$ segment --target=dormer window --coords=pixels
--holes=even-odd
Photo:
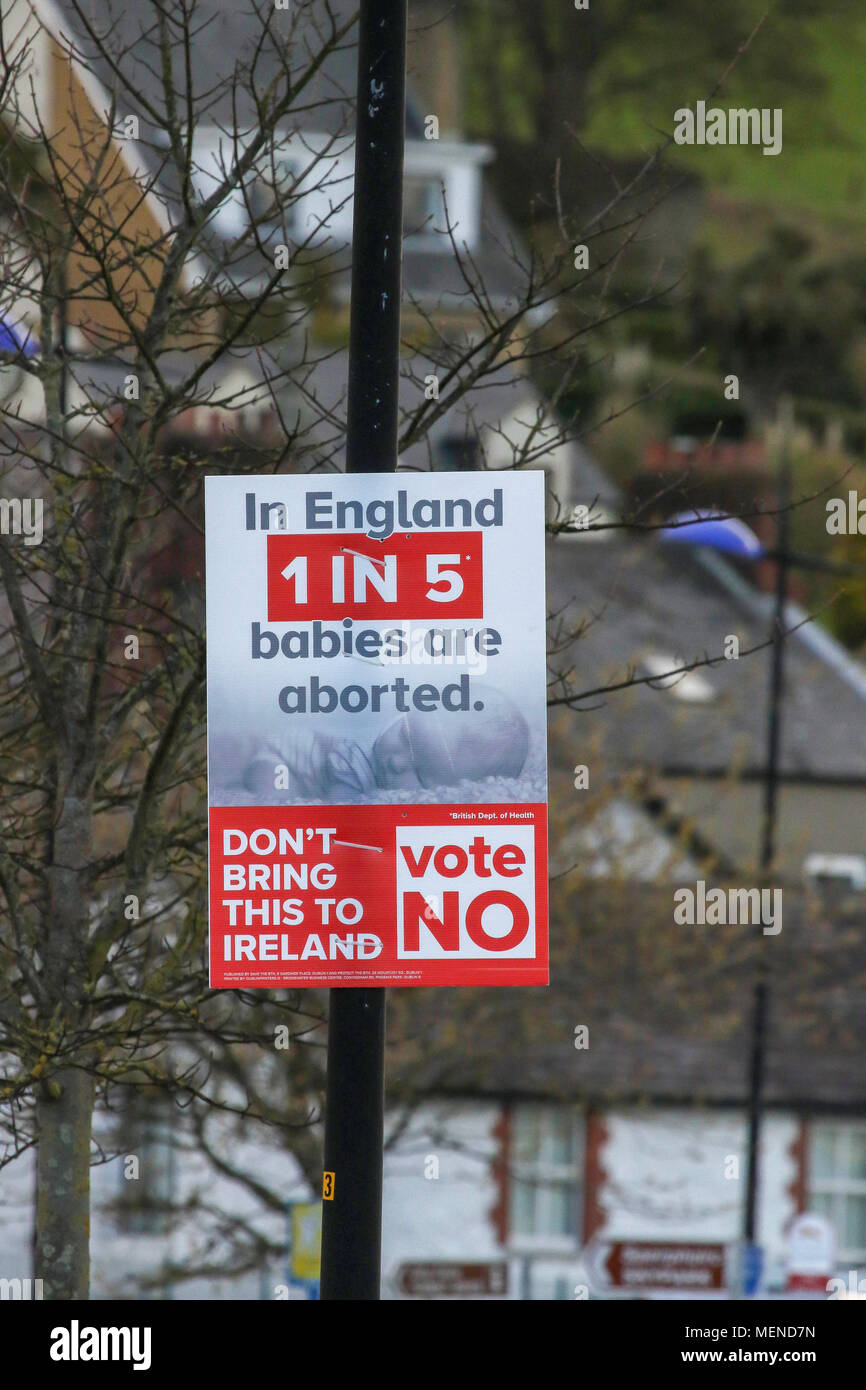
[[[642,660],[642,664],[645,670],[653,679],[653,688],[669,690],[674,698],[685,703],[707,703],[715,698],[715,689],[706,678],[697,671],[683,671],[682,667],[689,664],[682,659],[669,654],[657,651],[652,651],[645,654]]]
[[[486,146],[447,140],[431,141],[421,140],[406,141],[404,165],[404,233],[411,249],[445,253],[450,251],[449,226],[459,250],[464,244],[472,251],[479,245],[481,230],[482,167],[492,156],[492,151]]]
[[[469,435],[447,435],[440,439],[437,446],[438,464],[441,471],[473,471],[479,469],[482,462],[480,444],[477,437]]]
[[[312,135],[309,140],[288,136],[272,151],[263,153],[257,166],[246,175],[244,193],[236,188],[213,213],[213,226],[226,239],[247,235],[251,220],[258,226],[260,239],[267,242],[272,235],[285,233],[309,240],[311,245],[319,246],[328,239],[347,242],[351,239],[351,200],[352,159],[350,141]],[[200,129],[196,135],[193,183],[200,200],[209,198],[243,150],[243,140],[234,141],[218,130]]]
[[[246,183],[246,200],[250,215],[263,239],[273,231],[291,232],[294,227],[297,203],[291,192],[295,177],[293,166],[285,160],[278,171],[276,185],[272,174],[254,174]]]
[[[856,854],[830,853],[811,853],[805,857],[803,865],[804,878],[820,892],[832,893],[863,892],[866,887],[866,857]]]
[[[351,241],[354,156],[352,139],[311,132],[288,135],[277,144],[272,164],[264,153],[260,169],[247,180],[248,211],[239,192],[234,191],[214,214],[214,224],[223,237],[242,236],[249,226],[249,211],[256,220],[263,216],[263,228],[278,226],[272,183],[275,171],[279,188],[296,200],[287,210],[297,235],[312,238],[317,247],[326,241],[347,244]],[[410,249],[450,254],[449,226],[458,248],[477,249],[481,233],[482,166],[493,157],[488,146],[451,140],[410,139],[406,141],[404,163],[404,232]],[[216,129],[200,129],[196,136],[194,184],[200,199],[209,197],[243,146]]]
[[[440,231],[442,226],[441,216],[443,209],[441,186],[440,181],[430,176],[414,174],[406,174],[404,178],[403,193],[403,229],[405,238],[435,235],[435,225],[438,213]]]

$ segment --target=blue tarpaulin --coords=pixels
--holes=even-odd
[[[671,524],[659,531],[660,538],[665,541],[704,546],[748,558],[757,558],[765,553],[765,548],[752,530],[739,519],[720,516],[712,512],[688,511],[679,513],[670,519]]]
[[[0,352],[15,353],[23,352],[25,356],[32,356],[39,352],[38,344],[32,333],[25,336],[18,327],[14,327],[5,320],[0,319]]]

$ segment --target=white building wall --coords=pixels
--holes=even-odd
[[[463,1101],[423,1105],[386,1155],[383,1227],[383,1298],[397,1298],[396,1275],[401,1263],[446,1260],[471,1263],[510,1260],[510,1298],[520,1298],[528,1282],[533,1298],[578,1297],[586,1274],[581,1257],[506,1249],[499,1244],[492,1216],[500,1194],[492,1165],[498,1153],[497,1125],[502,1111],[494,1102]],[[596,1239],[731,1242],[739,1237],[745,1178],[745,1119],[742,1115],[669,1109],[612,1113],[604,1118],[608,1137],[598,1157],[607,1178],[599,1198],[606,1220]],[[235,1212],[284,1248],[286,1224],[281,1213],[265,1212],[255,1198],[237,1183],[214,1172],[201,1157],[184,1147],[176,1157],[175,1201],[194,1200],[198,1203],[172,1236],[125,1234],[107,1208],[123,1182],[120,1158],[93,1168],[92,1274],[94,1298],[141,1297],[139,1279],[168,1256],[181,1267],[194,1261],[218,1265],[221,1251],[211,1212]],[[794,1116],[769,1115],[764,1124],[759,1206],[760,1240],[767,1250],[769,1289],[779,1288],[783,1282],[784,1230],[795,1209],[790,1189],[797,1175],[791,1149],[799,1130]],[[3,1171],[0,1186],[0,1278],[29,1278],[34,1159],[29,1152]],[[241,1142],[226,1130],[224,1152],[234,1166],[246,1170],[288,1199],[309,1199],[312,1195],[290,1156],[275,1145]],[[179,1281],[156,1297],[215,1299],[272,1299],[285,1279],[285,1259],[278,1254],[262,1268],[235,1277]],[[739,1175],[725,1177],[734,1170],[731,1159],[739,1159]]]
[[[27,1279],[33,1277],[31,1249],[35,1170],[35,1154],[31,1149],[0,1171],[0,1278],[16,1278]]]
[[[248,1186],[216,1170],[201,1153],[194,1150],[188,1135],[178,1128],[173,1160],[172,1202],[176,1209],[188,1206],[188,1212],[168,1234],[127,1232],[110,1209],[125,1185],[122,1155],[92,1170],[92,1297],[102,1299],[141,1297],[141,1279],[167,1263],[178,1269],[214,1269],[214,1275],[164,1282],[151,1296],[187,1300],[241,1300],[274,1299],[286,1283],[287,1213],[267,1208]],[[208,1139],[215,1153],[236,1172],[247,1174],[282,1201],[311,1199],[312,1194],[296,1161],[275,1139],[270,1142],[260,1126],[250,1126],[251,1139],[245,1142],[235,1120],[218,1116],[208,1130]],[[223,1278],[217,1271],[231,1268],[233,1247],[219,1232],[224,1212],[272,1242],[279,1249],[256,1268]]]
[[[383,1298],[397,1298],[396,1277],[401,1263],[448,1260],[476,1263],[499,1260],[505,1257],[490,1217],[499,1195],[491,1165],[499,1150],[494,1131],[502,1111],[493,1103],[467,1101],[424,1105],[415,1114],[396,1147],[386,1153],[383,1211]]]
[[[600,1197],[606,1220],[599,1239],[730,1243],[740,1238],[746,1179],[746,1120],[741,1114],[668,1109],[614,1114],[605,1118],[608,1136],[599,1158],[607,1178]],[[759,1241],[765,1248],[768,1287],[780,1287],[783,1281],[785,1227],[796,1211],[791,1189],[797,1175],[792,1149],[799,1130],[794,1117],[770,1114],[762,1126],[758,1201]]]
[[[591,1276],[591,1263],[578,1249],[573,1256],[515,1241],[500,1247],[490,1215],[499,1195],[490,1165],[497,1152],[495,1129],[499,1115],[497,1106],[467,1103],[450,1107],[425,1107],[386,1163],[383,1279],[385,1297],[396,1297],[395,1276],[400,1263],[438,1260],[469,1262],[509,1259],[511,1298],[579,1298],[602,1292]],[[609,1136],[598,1157],[606,1178],[598,1198],[606,1220],[595,1241],[621,1240],[732,1244],[740,1238],[746,1175],[746,1122],[742,1114],[654,1109],[609,1114],[603,1118]],[[766,1284],[770,1291],[784,1287],[784,1231],[796,1211],[792,1189],[798,1175],[792,1149],[800,1128],[794,1116],[768,1115],[763,1127],[759,1193],[759,1240],[766,1250]],[[425,1161],[439,1157],[439,1179],[425,1178]]]

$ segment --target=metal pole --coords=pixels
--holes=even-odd
[[[755,1244],[757,1216],[757,1187],[759,1167],[759,1150],[769,988],[762,969],[759,965],[758,978],[754,983],[750,1059],[747,1158],[747,1178],[744,1229],[744,1237],[749,1245]]]
[[[789,550],[790,465],[788,456],[787,441],[783,441],[779,467],[776,587],[772,636],[773,640],[767,734],[767,747],[764,786],[764,809],[761,854],[761,886],[767,885],[775,857],[783,685],[784,679],[784,652]],[[770,992],[769,970],[765,944],[761,938],[754,988],[750,1056],[746,1193],[743,1236],[748,1244],[755,1245],[757,1225],[757,1194],[759,1171],[759,1150]]]
[[[347,429],[347,472],[395,471],[397,461],[397,442],[402,230],[402,189],[405,116],[406,0],[360,0]],[[321,1300],[377,1300],[380,1294],[384,1080],[385,990],[380,988],[343,988],[330,991],[324,1161],[328,1199],[323,1201]]]

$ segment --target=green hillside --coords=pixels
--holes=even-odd
[[[782,106],[784,145],[778,157],[764,156],[760,148],[724,147],[672,147],[671,157],[728,193],[792,210],[800,209],[833,218],[866,220],[866,13],[858,24],[824,22],[819,26],[803,26],[803,33],[819,59],[819,66],[827,83],[825,92],[790,98],[758,89],[749,83],[747,62],[712,103],[721,106]],[[603,64],[596,75],[587,137],[589,144],[614,156],[635,155],[653,148],[661,133],[673,130],[673,113],[677,106],[701,96],[701,91],[684,94],[679,80],[674,91],[660,93],[648,118],[644,99],[630,98],[622,91],[624,71],[639,58],[622,52],[609,64]]]

